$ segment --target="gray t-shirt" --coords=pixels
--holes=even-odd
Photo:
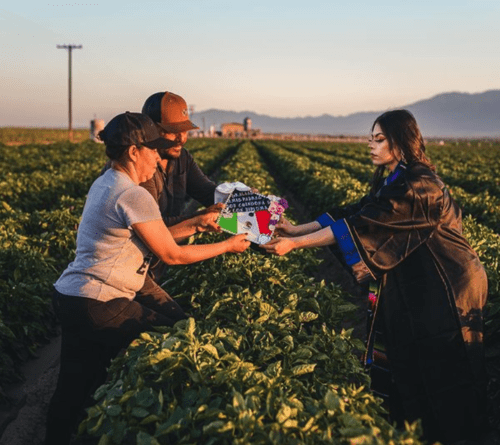
[[[93,183],[89,191],[78,230],[76,257],[53,286],[61,293],[72,296],[80,296],[105,301],[117,298],[133,299],[144,283],[151,255],[148,249],[132,229],[133,224],[161,219],[161,215],[157,204],[149,192],[135,183],[126,174],[110,169]]]

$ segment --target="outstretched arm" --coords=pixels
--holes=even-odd
[[[268,252],[280,255],[284,255],[291,251],[296,249],[316,247],[330,245],[335,243],[335,238],[330,227],[325,227],[325,228],[303,235],[294,237],[280,238],[276,238],[265,244],[260,246]]]
[[[275,233],[280,236],[287,237],[296,237],[301,235],[305,235],[310,233],[315,232],[321,229],[321,225],[317,221],[313,221],[309,223],[304,224],[295,226],[289,220],[282,216],[280,220],[276,226]]]
[[[131,225],[133,230],[141,239],[155,256],[159,258],[167,264],[172,265],[190,264],[211,258],[226,253],[240,253],[247,249],[250,244],[246,239],[246,234],[235,235],[221,242],[210,244],[190,245],[180,246],[176,243],[169,230],[161,219]]]
[[[177,243],[197,233],[204,232],[221,232],[220,226],[216,222],[219,215],[224,206],[221,202],[213,205],[201,212],[200,212],[193,216],[168,228],[172,236]]]

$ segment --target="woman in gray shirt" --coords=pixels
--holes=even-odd
[[[148,306],[147,302],[134,300],[137,291],[143,286],[152,253],[168,264],[188,264],[212,258],[220,254],[243,252],[249,245],[245,235],[237,235],[221,242],[201,245],[178,245],[175,240],[194,234],[201,225],[216,227],[217,213],[197,216],[167,229],[163,221],[157,204],[151,194],[138,185],[151,178],[160,159],[156,149],[169,148],[172,142],[161,137],[155,124],[147,115],[126,112],[113,118],[99,135],[106,145],[106,153],[112,161],[112,168],[98,178],[90,188],[78,230],[76,258],[62,274],[55,284],[54,307],[62,326],[61,367],[56,390],[50,404],[47,422],[46,444],[68,444],[82,408],[91,402],[91,394],[105,381],[106,371],[112,358],[142,332],[158,325],[170,326],[186,316],[174,299]]]

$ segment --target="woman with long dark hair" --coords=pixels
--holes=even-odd
[[[331,209],[312,222],[296,226],[284,219],[277,227],[282,236],[263,246],[268,252],[283,255],[294,249],[337,244],[346,264],[360,283],[376,279],[380,285],[374,319],[383,332],[391,374],[390,409],[391,418],[399,422],[421,419],[426,439],[452,443],[458,440],[476,438],[485,431],[485,378],[482,339],[482,312],[487,296],[487,277],[478,257],[462,235],[461,211],[425,154],[424,141],[414,116],[406,110],[387,111],[377,118],[373,124],[369,144],[371,159],[376,168],[369,194],[352,206]]]

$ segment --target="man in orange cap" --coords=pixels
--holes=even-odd
[[[160,127],[162,136],[168,140],[176,142],[173,147],[158,150],[161,160],[153,177],[141,185],[148,190],[158,203],[163,220],[167,226],[172,226],[194,215],[181,215],[187,197],[192,198],[208,208],[204,212],[207,216],[205,223],[198,228],[199,231],[212,230],[220,230],[215,223],[215,219],[209,216],[221,210],[221,205],[214,205],[214,192],[217,185],[207,177],[196,163],[191,154],[182,146],[186,143],[188,136],[188,131],[199,128],[190,121],[186,101],[180,96],[170,92],[159,92],[150,96],[145,102],[142,109],[142,113],[148,115]],[[151,263],[144,287],[139,293],[149,298],[160,299],[165,293],[157,283],[161,278],[166,268],[165,264],[158,260]]]
[[[183,146],[187,140],[188,131],[199,128],[190,121],[186,101],[180,96],[170,92],[160,92],[152,95],[145,101],[142,111],[158,124],[162,131],[162,136],[166,139],[176,142],[175,146],[165,150],[160,150],[159,154],[161,158],[157,172],[152,179],[142,185],[151,193],[158,203],[167,226],[174,224],[185,218],[180,217],[187,195],[207,207],[214,203],[214,193],[216,185],[203,173],[190,154]]]

